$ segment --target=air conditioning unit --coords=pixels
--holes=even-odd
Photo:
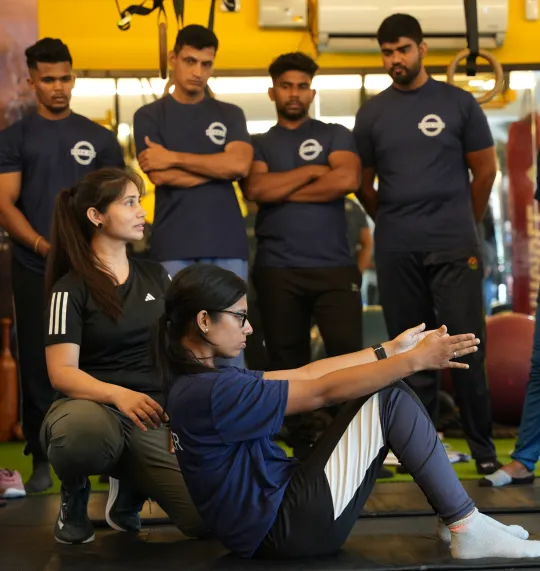
[[[320,52],[370,52],[380,50],[376,38],[377,29],[385,18],[395,13],[407,13],[417,18],[420,22],[430,50],[458,50],[467,47],[464,0],[318,0],[318,46]],[[496,48],[503,44],[507,29],[509,0],[477,0],[479,36],[479,44],[481,48]]]

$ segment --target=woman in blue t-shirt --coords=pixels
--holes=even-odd
[[[175,276],[165,298],[165,311],[158,324],[153,356],[164,384],[167,411],[171,419],[173,444],[188,489],[198,510],[213,534],[235,553],[245,557],[284,558],[323,555],[337,552],[347,539],[371,491],[384,459],[390,448],[414,478],[441,519],[437,534],[448,543],[455,558],[540,556],[540,542],[525,541],[529,534],[519,526],[508,527],[479,513],[458,480],[427,413],[411,390],[399,379],[423,369],[466,368],[468,364],[455,360],[474,352],[479,341],[471,334],[449,336],[444,326],[433,332],[425,332],[423,325],[404,332],[394,340],[356,353],[322,360],[294,370],[265,372],[214,366],[215,358],[232,358],[245,348],[246,337],[253,332],[247,316],[246,284],[233,273],[215,266],[201,264],[188,267]],[[348,401],[302,463],[288,457],[271,439],[278,433],[285,416],[312,410]]]

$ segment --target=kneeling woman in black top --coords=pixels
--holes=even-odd
[[[169,438],[160,385],[151,364],[149,346],[152,326],[163,312],[163,298],[170,279],[160,264],[127,258],[126,243],[142,239],[145,213],[139,202],[145,184],[135,172],[116,169],[104,169],[87,175],[72,189],[62,191],[56,201],[46,279],[49,299],[49,312],[46,325],[46,358],[50,379],[59,396],[48,412],[41,430],[42,446],[62,483],[60,512],[54,531],[55,539],[62,543],[88,543],[95,537],[87,512],[90,491],[89,475],[108,474],[111,478],[105,519],[116,530],[135,531],[140,528],[139,512],[146,497],[155,500],[183,532],[191,536],[201,535],[205,527],[190,498],[174,455],[170,453]]]
[[[268,372],[244,370],[233,367],[215,368],[215,357],[235,357],[245,346],[246,336],[253,332],[247,317],[246,286],[235,274],[214,266],[196,265],[182,270],[174,278],[165,298],[165,313],[160,319],[154,351],[165,389],[176,454],[193,501],[213,534],[235,553],[247,557],[303,557],[336,553],[346,540],[363,507],[389,448],[413,476],[444,524],[439,527],[439,536],[450,544],[455,558],[540,556],[540,542],[525,541],[529,534],[520,527],[507,527],[479,513],[458,480],[427,413],[413,393],[399,379],[422,369],[463,368],[468,364],[454,360],[474,352],[479,341],[471,334],[449,336],[444,326],[435,332],[425,333],[422,326],[404,332],[394,340],[376,348],[314,362],[298,369]],[[303,462],[288,458],[270,438],[279,432],[285,415],[309,411],[349,400]]]

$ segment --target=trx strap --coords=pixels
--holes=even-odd
[[[477,71],[477,63],[476,61],[479,55],[479,32],[478,23],[477,0],[464,0],[467,45],[469,52],[466,61],[466,72],[467,76],[475,76]]]
[[[119,30],[125,31],[129,30],[131,23],[131,19],[132,15],[146,16],[159,9],[160,16],[165,15],[165,10],[163,4],[165,0],[153,0],[153,7],[151,8],[145,7],[146,0],[137,5],[132,5],[121,11],[117,0],[117,6],[120,13],[120,20],[118,23]]]

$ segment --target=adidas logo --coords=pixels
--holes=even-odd
[[[152,294],[148,293],[146,296],[145,301],[148,301],[155,300],[155,298]]]

